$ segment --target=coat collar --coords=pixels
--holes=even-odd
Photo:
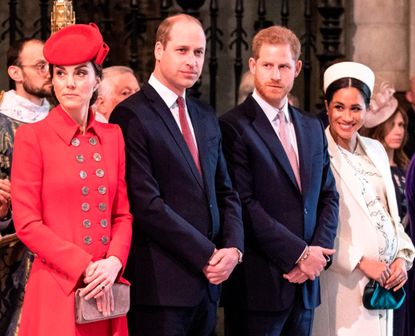
[[[363,196],[360,191],[360,188],[356,188],[356,178],[352,170],[343,156],[340,151],[330,132],[329,127],[327,127],[325,132],[328,142],[328,149],[332,168],[337,172],[337,174],[341,180],[348,188],[349,192],[370,219],[370,215]],[[396,197],[394,191],[393,183],[390,177],[390,169],[386,154],[382,149],[381,145],[374,147],[367,142],[368,138],[361,137],[358,133],[357,140],[366,154],[379,171],[383,178],[385,185],[386,193],[390,214],[394,223],[398,223],[398,213],[396,205]]]
[[[159,115],[171,135],[176,143],[180,151],[184,157],[191,170],[194,177],[203,190],[203,180],[198,170],[186,143],[180,130],[169,108],[154,88],[148,84],[143,84],[142,91],[150,103],[152,108],[157,115]],[[189,98],[186,98],[186,104],[195,134],[195,136],[199,153],[199,159],[203,172],[207,168],[207,164],[205,161],[205,146],[206,140],[204,135],[205,133],[203,127],[204,122],[199,120],[203,119],[203,113],[200,112],[198,106],[192,102]]]
[[[52,109],[49,114],[45,120],[54,128],[56,133],[60,136],[67,145],[70,145],[72,140],[76,135],[80,134],[80,126],[62,109],[61,104]],[[99,142],[103,142],[97,130],[98,122],[95,120],[94,115],[91,109],[89,109],[88,116],[88,120],[86,128],[86,133],[93,132],[97,137]]]

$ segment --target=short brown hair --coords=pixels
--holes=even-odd
[[[263,44],[269,44],[273,45],[280,44],[286,44],[290,45],[291,51],[296,62],[299,58],[301,53],[301,44],[298,38],[290,29],[280,26],[275,25],[270,27],[260,30],[254,37],[252,41],[252,56],[255,60],[259,58],[259,53],[260,49]]]
[[[170,32],[174,24],[179,21],[185,19],[185,20],[193,22],[197,24],[203,29],[202,25],[200,21],[194,17],[186,14],[177,14],[172,16],[168,17],[161,22],[157,29],[156,34],[156,42],[159,42],[165,47],[170,38]]]

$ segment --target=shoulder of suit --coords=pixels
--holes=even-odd
[[[220,119],[226,121],[230,121],[233,119],[239,119],[244,116],[247,112],[254,112],[256,102],[255,101],[252,97],[253,96],[248,96],[243,102],[229,110],[220,117]]]

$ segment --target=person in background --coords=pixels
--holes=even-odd
[[[321,274],[321,305],[317,308],[313,330],[314,336],[340,335],[344,336],[365,335],[377,336],[392,335],[392,312],[385,310],[368,310],[363,307],[362,299],[365,286],[371,278],[387,289],[396,290],[404,286],[407,280],[407,272],[412,266],[415,250],[411,241],[400,222],[395,192],[391,175],[389,160],[384,148],[378,141],[361,136],[357,133],[366,121],[375,80],[375,75],[369,67],[355,62],[341,62],[331,66],[324,72],[324,83],[325,103],[328,115],[329,125],[326,131],[331,165],[340,197],[339,222],[332,265],[327,271]]]
[[[34,260],[26,288],[19,331],[19,336],[45,336],[58,334],[62,336],[88,335],[113,336],[128,335],[126,317],[121,317],[84,324],[75,324],[75,290],[82,288],[80,295],[94,301],[104,316],[108,316],[114,307],[112,287],[115,281],[124,282],[122,274],[129,252],[131,237],[131,217],[125,182],[125,155],[122,134],[118,126],[96,122],[90,106],[94,101],[101,74],[101,65],[109,50],[96,26],[76,24],[66,27],[52,35],[45,44],[44,57],[51,65],[53,91],[59,103],[43,121],[30,125],[22,125],[16,132],[12,172],[12,183],[13,215],[17,236],[34,253]]]
[[[96,110],[96,114],[95,116],[96,120],[103,122],[107,122],[116,105],[117,105],[122,101],[141,89],[132,69],[125,66],[112,66],[103,69],[103,77],[98,89],[98,96],[94,106]]]
[[[1,174],[0,178],[0,235],[14,232],[10,214],[10,174],[14,142],[14,137],[16,129],[21,125],[27,123],[32,123],[44,119],[48,114],[50,107],[47,97],[51,96],[51,84],[49,70],[49,66],[43,55],[43,48],[44,44],[41,40],[33,39],[23,39],[14,43],[9,49],[7,53],[7,63],[9,76],[13,81],[15,89],[0,93],[0,170]]]
[[[415,152],[415,75],[410,77],[409,84],[409,88],[406,92],[405,96],[410,105],[409,109],[406,111],[408,119],[407,130],[408,138],[404,148],[405,152],[410,160]]]
[[[359,133],[379,141],[384,147],[388,156],[398,207],[399,215],[405,230],[413,242],[415,237],[411,236],[408,225],[407,208],[407,201],[405,191],[406,181],[405,177],[409,161],[403,149],[407,138],[407,128],[408,121],[406,113],[398,107],[398,102],[394,95],[395,90],[385,82],[380,85],[379,92],[373,95],[371,102],[370,109],[367,114],[363,130]],[[411,318],[406,318],[406,311],[414,304],[409,300],[405,300],[404,304],[398,309],[393,312],[393,332],[394,336],[409,336],[414,334],[405,334],[406,324],[412,324]],[[413,269],[408,271],[408,280],[404,287],[407,293],[408,297],[413,297],[414,294],[409,293],[409,285],[413,280]]]
[[[7,51],[7,68],[9,77],[13,80],[14,89],[0,92],[0,293],[0,335],[16,335],[18,331],[18,324],[25,287],[31,264],[31,254],[16,237],[12,218],[10,173],[14,146],[14,138],[16,130],[21,124],[32,123],[44,119],[51,108],[47,99],[51,94],[51,84],[48,64],[43,55],[44,42],[40,40],[27,38],[14,42]]]
[[[277,25],[257,32],[252,42],[252,56],[249,60],[249,67],[254,79],[255,90],[241,105],[226,113],[220,119],[224,149],[233,183],[241,198],[245,232],[245,247],[244,262],[236,268],[230,278],[224,285],[222,299],[225,312],[225,334],[231,336],[310,335],[315,307],[319,305],[319,275],[329,262],[336,231],[338,216],[338,196],[331,171],[324,130],[318,119],[304,113],[290,104],[288,96],[301,69],[302,63],[299,59],[301,48],[300,42],[291,30]]]
[[[110,122],[120,125],[126,141],[127,173],[126,177],[132,213],[134,217],[132,247],[125,275],[132,283],[132,303],[128,318],[130,334],[136,336],[186,336],[211,336],[215,328],[219,285],[227,279],[237,263],[242,261],[243,237],[240,202],[237,194],[232,188],[221,146],[222,141],[217,119],[212,108],[187,95],[186,90],[194,85],[202,72],[206,46],[206,38],[200,22],[192,16],[181,14],[167,18],[158,26],[154,51],[155,59],[155,68],[148,82],[141,90],[119,104],[111,115]]]

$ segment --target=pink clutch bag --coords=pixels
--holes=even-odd
[[[114,301],[114,310],[109,316],[105,316],[100,312],[98,311],[96,301],[95,299],[85,300],[85,298],[79,296],[80,289],[77,290],[75,294],[75,303],[76,323],[81,324],[89,323],[104,320],[110,319],[126,315],[129,309],[130,305],[130,286],[125,284],[117,283],[112,286]]]

